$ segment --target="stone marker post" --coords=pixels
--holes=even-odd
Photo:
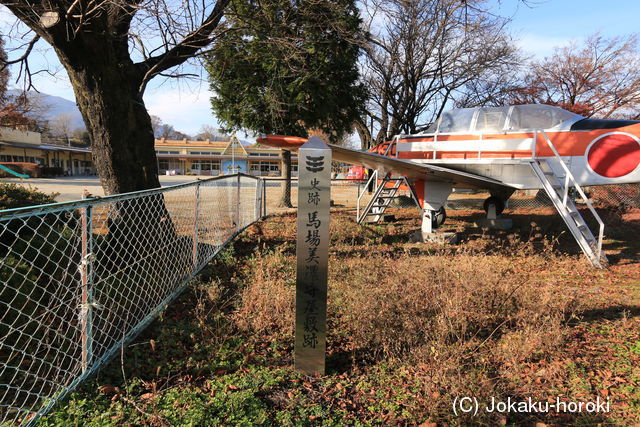
[[[312,137],[299,149],[298,160],[299,170],[298,185],[297,241],[296,315],[294,367],[298,371],[306,374],[325,373],[327,285],[328,272],[329,222],[331,158],[331,150],[319,137]]]

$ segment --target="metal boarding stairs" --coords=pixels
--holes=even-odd
[[[383,216],[386,210],[391,204],[393,200],[399,197],[398,190],[403,183],[411,190],[409,183],[405,177],[394,177],[388,172],[378,185],[379,172],[375,170],[364,188],[368,188],[372,182],[377,184],[374,192],[372,197],[360,215],[360,200],[366,192],[365,190],[358,198],[357,215],[357,223],[361,223],[365,221],[369,223],[378,223]]]
[[[534,140],[537,144],[537,134],[542,135],[555,156],[548,158],[541,158],[534,155],[531,164],[532,170],[537,177],[560,215],[589,261],[596,267],[603,268],[608,264],[606,256],[602,250],[602,244],[604,229],[604,223],[593,207],[590,201],[551,141],[544,131],[537,131],[534,135]],[[569,190],[574,187],[600,226],[597,239],[588,226],[586,222],[569,195]]]
[[[359,196],[357,202],[357,223],[360,224],[365,221],[369,223],[378,223],[384,216],[385,211],[391,204],[393,200],[401,197],[398,193],[403,183],[409,190],[411,197],[418,208],[419,204],[413,188],[405,176],[394,176],[390,173],[386,173],[379,184],[381,173],[377,170],[372,173],[364,188],[370,188],[371,185],[376,186],[371,199],[360,214],[360,209],[361,199],[367,191],[363,191]],[[383,155],[388,156],[397,140],[397,136],[393,141],[387,144]]]

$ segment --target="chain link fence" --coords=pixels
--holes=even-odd
[[[0,277],[2,284],[0,291],[0,425],[31,424],[118,351],[122,345],[140,332],[235,235],[263,216],[265,188],[263,179],[241,174],[210,179],[159,189],[80,201],[0,211]]]
[[[590,199],[594,206],[601,208],[629,208],[640,207],[640,184],[619,184],[615,185],[593,186],[584,188],[585,192]],[[544,190],[527,190],[525,191],[517,191],[508,199],[507,209],[511,210],[526,209],[532,209],[548,207],[553,207],[553,203]],[[447,209],[483,209],[483,204],[485,200],[490,194],[486,191],[471,191],[467,192],[453,193],[447,203]],[[575,199],[576,194],[570,193],[578,205],[585,204],[581,199]]]
[[[585,190],[594,205],[600,207],[614,207],[618,206],[633,207],[640,207],[640,184],[623,184],[586,187]],[[374,189],[367,188],[367,181],[355,179],[332,179],[331,184],[331,191],[332,206],[337,208],[356,209],[358,198],[361,194],[360,205],[362,210],[372,198]],[[294,209],[282,205],[281,203],[286,187],[284,178],[265,178],[265,186],[268,213],[273,214],[289,212],[294,212],[297,202],[297,178],[293,177],[291,184],[290,200]],[[518,190],[508,200],[507,209],[512,210],[554,207],[545,190]],[[482,210],[484,201],[490,196],[489,191],[453,191],[447,202],[447,209],[460,210],[467,209]],[[403,185],[398,192],[399,197],[393,200],[389,207],[390,213],[393,208],[415,208],[415,204]],[[582,204],[582,200],[578,199],[575,203]]]
[[[620,185],[612,185],[593,187],[587,187],[586,192],[596,206],[613,207],[622,207],[633,208],[640,207],[640,184],[622,184]]]
[[[363,194],[360,202],[361,210],[370,201],[373,196],[373,189],[369,190],[366,185],[367,180],[347,179],[333,179],[331,182],[331,195],[332,207],[339,208],[352,209],[355,211],[358,201],[358,197]],[[274,214],[290,212],[294,212],[297,205],[297,178],[293,178],[291,184],[291,200],[293,209],[282,205],[281,203],[283,192],[286,192],[286,180],[283,178],[265,178],[265,184],[267,213]],[[393,200],[390,209],[395,208],[408,208],[415,207],[415,203],[412,200],[408,189],[401,188],[398,192],[398,198]]]

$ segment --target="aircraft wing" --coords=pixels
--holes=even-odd
[[[452,183],[453,187],[464,188],[496,190],[500,192],[507,192],[511,194],[515,188],[494,179],[466,172],[431,164],[421,164],[407,160],[394,158],[347,148],[331,144],[328,144],[332,151],[333,160],[351,164],[362,165],[368,168],[399,174],[415,180],[420,180]],[[279,135],[269,135],[256,139],[259,143],[269,146],[282,148],[295,151],[306,142],[305,138],[294,137]]]
[[[327,144],[331,147],[333,160],[346,163],[361,165],[371,169],[382,170],[406,176],[409,178],[428,181],[447,182],[451,182],[454,187],[503,190],[508,190],[512,191],[514,188],[499,181],[494,179],[449,168],[430,164],[421,164],[406,160],[394,158],[368,152],[360,151],[330,144]]]

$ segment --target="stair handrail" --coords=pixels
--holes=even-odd
[[[602,243],[604,232],[604,223],[594,208],[590,201],[562,158],[554,145],[544,130],[535,131],[535,143],[537,146],[537,133],[540,132],[544,137],[549,147],[552,151],[554,155],[558,160],[565,172],[565,181],[563,199],[563,204],[566,209],[567,203],[569,183],[570,180],[573,186],[577,190],[592,214],[595,218],[599,225],[599,229],[597,247],[597,257],[600,261],[602,257]],[[537,149],[534,158],[537,158]]]
[[[357,210],[356,217],[358,224],[361,220],[360,215],[360,203],[361,199],[365,193],[367,188],[368,188],[372,181],[373,179],[374,181],[377,185],[378,170],[375,170],[371,175],[365,185],[364,189],[361,194],[360,192],[358,199],[357,200]]]
[[[388,145],[384,153],[383,152],[383,156],[388,156],[389,153],[393,145],[396,145],[400,137],[400,135],[395,135]],[[397,149],[396,152],[396,156],[395,156],[397,159]]]

